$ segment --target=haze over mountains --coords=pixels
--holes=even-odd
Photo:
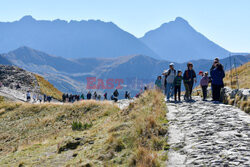
[[[170,60],[174,59],[174,61],[179,62],[183,62],[191,60],[196,60],[204,58],[207,59],[212,59],[216,57],[224,58],[228,56],[229,52],[223,48],[208,39],[203,35],[191,27],[187,21],[180,17],[176,17],[175,21],[171,21],[168,23],[163,24],[158,28],[154,30],[147,32],[141,39],[144,43],[160,56],[165,58],[166,60]]]
[[[111,58],[132,55],[143,55],[159,59],[163,59],[176,62],[184,62],[193,59],[211,59],[215,57],[223,58],[228,56],[229,52],[206,38],[206,37],[199,33],[190,26],[187,21],[179,17],[172,21],[164,24],[160,27],[145,34],[145,36],[139,39],[118,27],[118,26],[111,22],[105,22],[98,20],[67,21],[61,20],[45,21],[47,20],[36,20],[31,16],[25,16],[18,21],[10,22],[0,22],[0,53],[5,53],[22,46],[26,46],[43,51],[49,54],[66,58],[91,58],[95,57],[102,58]]]
[[[17,66],[25,69],[29,71],[37,73],[43,76],[57,88],[63,92],[79,92],[83,91],[86,92],[86,87],[87,77],[95,77],[98,79],[103,79],[105,83],[107,78],[118,79],[123,79],[125,88],[123,91],[127,90],[131,91],[133,95],[145,84],[150,82],[154,82],[156,76],[161,74],[164,69],[168,68],[169,61],[156,59],[142,55],[133,55],[114,58],[85,58],[68,60],[64,58],[52,56],[43,52],[27,47],[22,47],[5,54],[0,54],[1,57]],[[197,73],[201,70],[206,71],[210,69],[213,60],[197,60],[192,62]],[[240,55],[231,57],[236,63],[236,67],[249,61],[250,61],[250,55],[246,56],[241,56]],[[226,70],[230,68],[229,58],[221,59],[221,60]],[[175,63],[175,68],[183,70],[186,68],[186,63]],[[114,91],[113,90],[104,90],[107,91]]]

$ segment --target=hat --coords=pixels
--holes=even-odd
[[[174,63],[170,63],[169,66],[174,66]]]
[[[180,69],[177,71],[177,73],[182,72]]]
[[[203,71],[200,71],[198,75],[202,75],[203,73]]]

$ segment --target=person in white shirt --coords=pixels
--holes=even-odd
[[[167,98],[167,101],[169,101],[171,95],[171,97],[173,96],[174,88],[174,79],[176,75],[176,70],[174,68],[174,63],[170,63],[169,65],[169,69],[164,71],[162,75],[166,76],[164,78],[165,94]]]

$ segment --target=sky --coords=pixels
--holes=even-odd
[[[0,0],[0,21],[2,22],[18,20],[25,15],[31,15],[36,19],[41,20],[52,20],[57,19],[68,20],[82,20],[97,19],[108,22],[111,21],[118,25],[122,29],[131,33],[137,37],[141,37],[148,31],[157,28],[162,24],[173,20],[178,16],[187,20],[196,30],[204,35],[217,44],[232,52],[250,52],[250,0]]]

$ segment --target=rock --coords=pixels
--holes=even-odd
[[[84,141],[82,140],[75,140],[71,138],[66,139],[62,144],[60,144],[61,146],[59,147],[57,152],[60,154],[61,152],[69,150],[73,150],[77,148],[79,145],[83,145],[84,143]]]

